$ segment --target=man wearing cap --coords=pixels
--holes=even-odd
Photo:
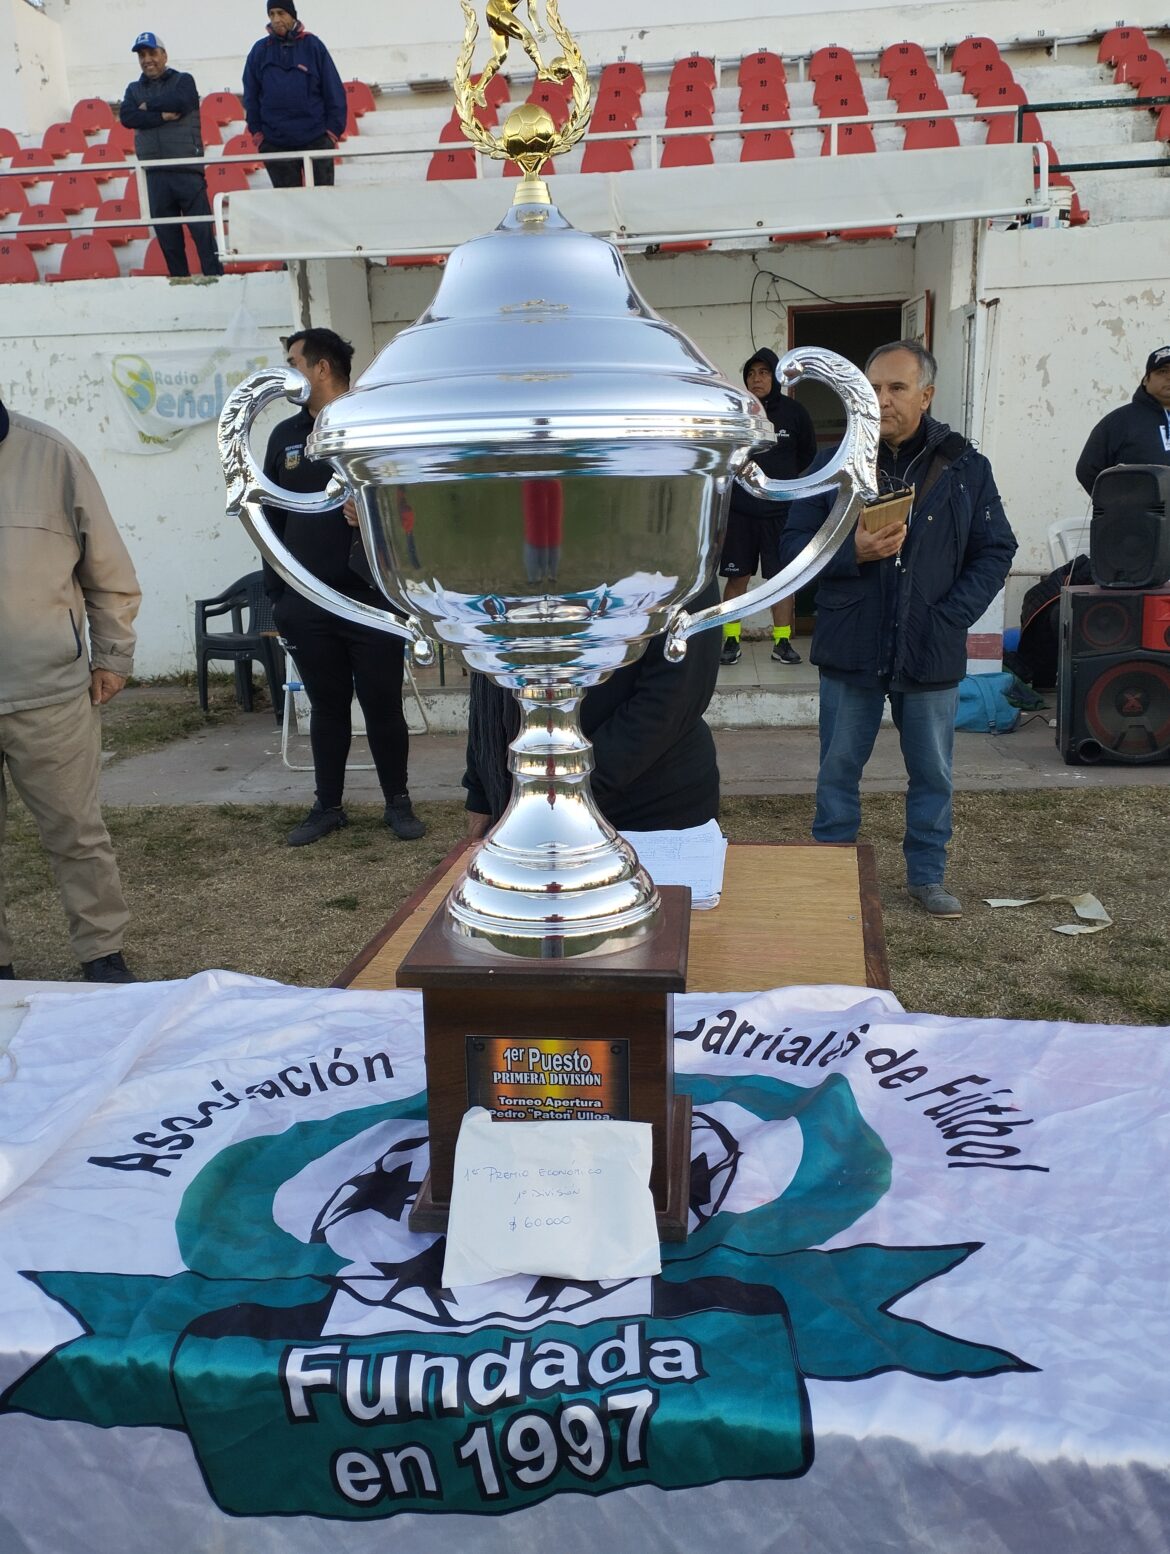
[[[269,22],[266,35],[251,48],[243,73],[244,99],[248,129],[257,137],[260,153],[325,150],[335,147],[344,132],[349,112],[343,83],[325,45],[299,22],[294,0],[273,0],[266,6]],[[303,185],[303,164],[293,157],[264,163],[275,188],[295,187]],[[313,184],[332,185],[334,181],[333,158],[320,157],[313,160]]]
[[[32,814],[50,862],[68,922],[70,943],[86,981],[111,984],[134,981],[121,952],[129,916],[110,839],[100,809],[101,732],[98,708],[118,694],[131,670],[135,639],[133,624],[142,598],[133,565],[90,467],[79,451],[53,428],[6,409],[0,401],[0,837],[4,829],[8,780]],[[13,948],[0,887],[0,979],[14,979]]]
[[[132,45],[143,73],[127,87],[120,109],[121,124],[134,130],[136,156],[143,162],[189,156],[203,158],[198,92],[192,75],[169,68],[166,49],[156,32],[141,32]],[[155,218],[212,216],[202,166],[166,166],[146,171],[150,214]],[[177,222],[154,227],[170,276],[189,277],[183,225]],[[204,276],[220,276],[224,272],[215,248],[210,220],[186,220]]]
[[[1090,496],[1096,479],[1102,470],[1120,464],[1157,464],[1170,466],[1170,344],[1154,349],[1147,358],[1144,376],[1128,404],[1111,411],[1092,430],[1076,466],[1076,478]]]

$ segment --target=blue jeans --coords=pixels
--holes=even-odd
[[[947,847],[952,834],[952,760],[958,688],[942,690],[889,693],[893,720],[899,732],[902,755],[908,775],[904,851],[909,886],[943,882]],[[861,818],[860,781],[877,736],[886,697],[882,690],[860,687],[830,675],[820,675],[820,753],[813,837],[822,842],[853,842],[857,836]]]

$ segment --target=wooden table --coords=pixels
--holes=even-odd
[[[728,848],[722,897],[717,908],[691,914],[687,989],[691,992],[719,992],[811,983],[888,988],[889,973],[873,850],[868,844],[834,846],[809,843],[733,844]],[[338,977],[334,986],[364,989],[392,989],[400,962],[462,869],[466,841],[452,851]]]

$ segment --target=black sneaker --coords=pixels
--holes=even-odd
[[[94,983],[133,983],[137,980],[130,971],[121,952],[113,952],[81,964],[84,981]]]
[[[802,663],[802,657],[793,647],[789,639],[778,639],[775,644],[769,657],[774,661],[790,665],[797,665]]]
[[[15,980],[15,973],[13,964],[0,965],[0,980]]]
[[[384,815],[385,824],[402,840],[411,840],[420,838],[426,833],[427,825],[414,814],[409,795],[404,793],[391,798],[385,806]]]
[[[348,822],[344,809],[340,807],[324,808],[316,802],[305,817],[287,836],[287,844],[293,848],[314,843],[328,835],[347,826]]]
[[[739,637],[724,637],[720,655],[720,662],[721,666],[733,665],[739,662],[741,657],[741,647]]]

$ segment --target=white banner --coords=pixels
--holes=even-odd
[[[106,362],[105,378],[113,409],[111,441],[117,451],[144,455],[166,453],[195,427],[216,425],[228,395],[252,372],[284,361],[280,341],[262,339],[249,315],[241,309],[220,339],[205,346],[151,349],[118,354]]]
[[[1170,1165],[1170,1031],[906,1015],[889,993],[837,987],[677,999],[677,1081],[694,1102],[689,1240],[663,1249],[662,1275],[594,1284],[517,1277],[461,1289],[441,1286],[443,1238],[410,1233],[406,1218],[427,1162],[418,994],[297,990],[220,971],[180,982],[35,997],[0,1073],[0,1541],[4,1554],[145,1554],[161,1548],[241,1554],[592,1550],[899,1550],[899,1554],[1164,1554],[1170,1517],[1170,1420],[1165,1182]]]

